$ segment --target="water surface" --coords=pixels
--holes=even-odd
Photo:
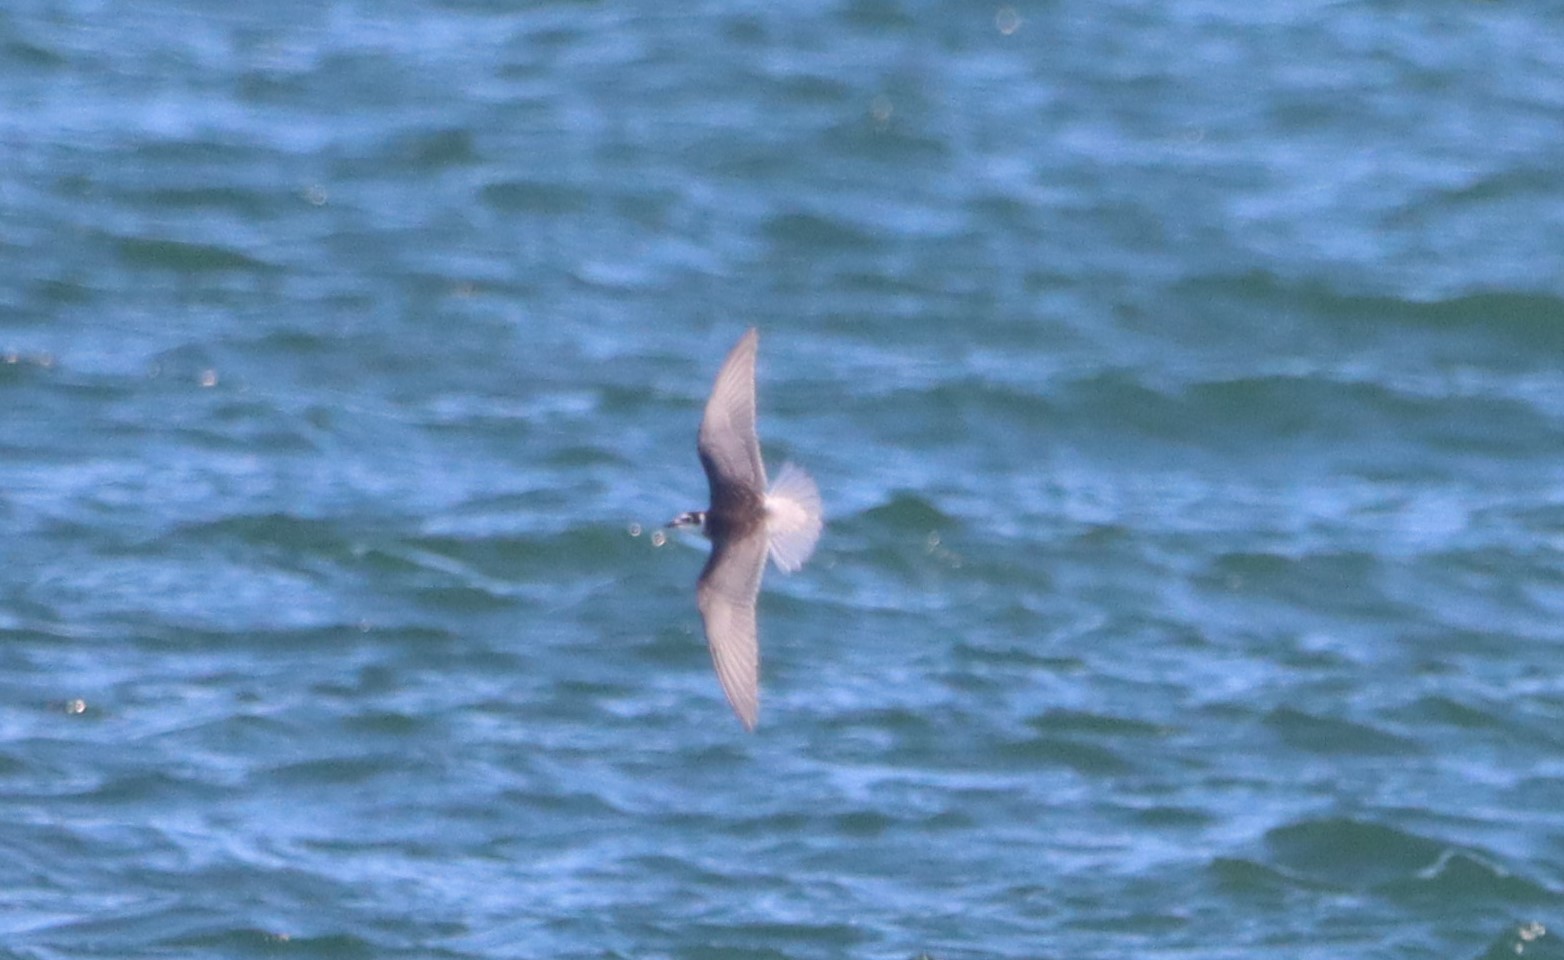
[[[0,880],[0,957],[217,957],[1556,957],[1564,875],[1564,200],[1564,12],[1536,2],[960,5],[894,1],[670,7],[413,1],[234,8],[173,0],[124,5],[26,0],[0,15]],[[761,428],[769,459],[796,458],[821,481],[831,525],[810,566],[766,582],[762,727],[746,736],[720,699],[692,600],[699,550],[648,532],[706,495],[692,440],[720,356],[749,324],[761,327]]]

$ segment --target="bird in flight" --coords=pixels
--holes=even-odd
[[[707,510],[682,513],[669,523],[668,527],[695,527],[712,542],[711,552],[697,582],[697,599],[716,673],[732,709],[748,731],[756,726],[759,706],[757,599],[767,556],[784,572],[798,571],[814,550],[823,528],[821,499],[815,482],[803,469],[786,462],[769,488],[756,430],[755,369],[759,332],[751,327],[730,351],[718,374],[702,418],[696,447],[710,486],[710,505]]]

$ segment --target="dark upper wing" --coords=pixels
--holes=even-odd
[[[714,541],[712,552],[698,582],[697,597],[716,673],[732,708],[747,729],[753,730],[758,718],[759,692],[756,603],[767,554],[767,535],[763,524],[756,526],[745,535]]]
[[[755,368],[759,332],[752,327],[730,351],[717,377],[705,409],[698,436],[698,451],[711,488],[711,506],[717,511],[738,496],[747,500],[763,496],[767,484],[756,429]]]

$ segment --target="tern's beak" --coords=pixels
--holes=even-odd
[[[686,512],[680,514],[671,520],[666,526],[666,528],[677,528],[691,526],[699,528],[703,526],[704,520],[704,514],[701,512]]]

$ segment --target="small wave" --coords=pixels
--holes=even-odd
[[[159,268],[181,272],[222,271],[234,270],[253,271],[270,269],[272,265],[238,250],[213,244],[162,239],[122,238],[118,243],[120,255],[128,264],[139,267]]]

